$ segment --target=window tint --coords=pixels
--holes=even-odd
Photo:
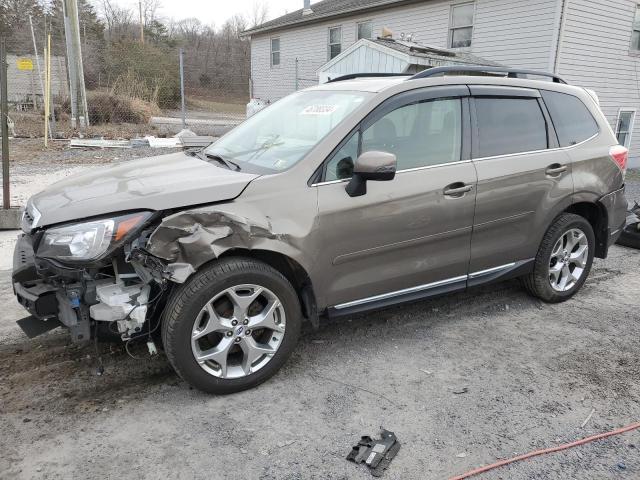
[[[479,157],[487,157],[539,150],[548,148],[548,143],[546,122],[536,98],[476,98],[476,105],[479,139],[478,143]]]
[[[351,137],[334,155],[328,162],[324,181],[332,181],[352,178],[354,163],[358,156],[358,147],[359,133],[355,132]]]
[[[378,150],[396,154],[398,170],[402,170],[457,161],[461,160],[461,101],[457,99],[445,99],[407,105],[391,112],[369,127],[362,135],[362,152]]]
[[[590,112],[580,99],[572,95],[548,91],[541,91],[544,100],[559,138],[560,146],[565,147],[577,144],[593,136],[598,133],[599,127]]]

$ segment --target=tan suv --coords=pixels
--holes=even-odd
[[[548,302],[561,302],[573,296],[586,281],[594,256],[604,258],[625,222],[624,177],[628,151],[619,145],[592,92],[565,84],[558,78],[536,72],[550,81],[519,78],[532,72],[500,71],[480,72],[438,68],[410,77],[346,78],[292,94],[254,116],[201,152],[181,153],[124,163],[68,178],[29,199],[21,237],[16,248],[13,282],[16,296],[32,315],[19,322],[30,337],[64,325],[79,342],[116,333],[125,342],[145,340],[152,352],[160,341],[173,367],[188,383],[208,392],[229,393],[255,386],[273,375],[292,353],[305,318],[316,327],[320,318],[340,316],[452,292],[503,279],[521,277],[530,293]]]

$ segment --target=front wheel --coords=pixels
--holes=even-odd
[[[254,387],[271,377],[282,367],[294,349],[300,334],[301,324],[301,311],[296,293],[285,277],[267,264],[247,258],[230,258],[215,262],[198,273],[176,291],[170,300],[164,313],[162,334],[165,351],[172,366],[181,377],[195,387],[209,393],[228,394]]]
[[[595,245],[595,238],[593,230],[589,222],[581,216],[566,213],[559,216],[545,234],[536,256],[533,273],[523,278],[523,283],[530,293],[546,302],[555,303],[566,301],[578,292],[588,277],[593,261]]]

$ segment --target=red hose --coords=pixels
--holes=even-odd
[[[595,435],[569,443],[545,449],[538,450],[509,459],[506,459],[465,473],[461,475],[450,478],[449,480],[462,480],[509,464],[527,459],[532,457],[564,450],[605,438],[638,429],[640,429],[640,423],[636,423],[625,427],[612,431]]]

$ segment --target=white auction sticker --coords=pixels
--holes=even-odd
[[[337,110],[338,106],[334,105],[311,105],[304,108],[304,110],[299,114],[304,115],[330,115]]]

